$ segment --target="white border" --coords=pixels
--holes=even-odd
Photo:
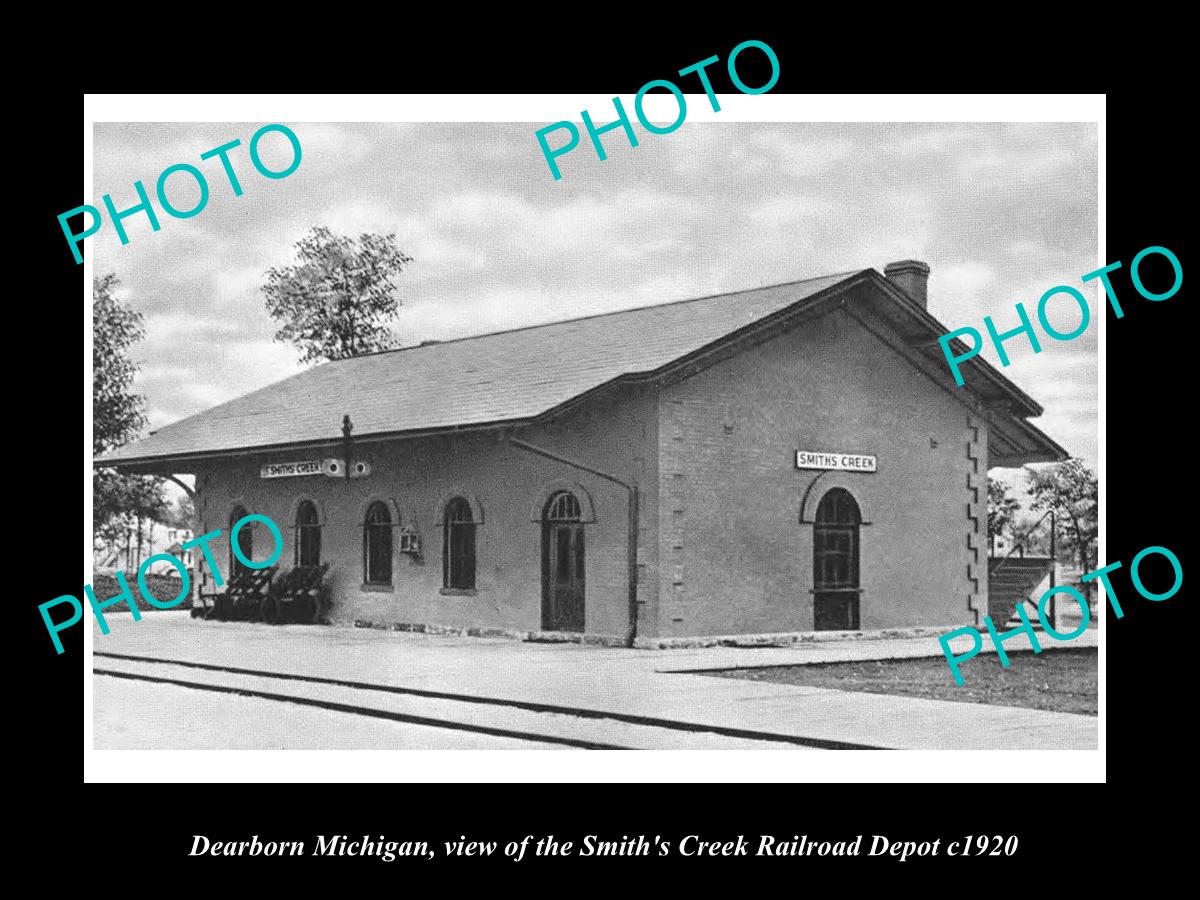
[[[91,352],[85,352],[84,389],[85,428],[84,433],[84,571],[86,575],[85,584],[93,584],[93,524],[94,496],[92,474],[93,413],[92,408],[93,359]],[[83,678],[84,682],[84,781],[92,780],[93,712],[93,679],[92,674],[93,632],[90,608],[85,607],[81,624],[84,628]],[[84,198],[93,198],[93,126],[92,117],[93,99],[91,95],[84,95]],[[85,338],[88,349],[94,346],[92,311],[93,307],[92,286],[94,273],[92,252],[84,252],[84,279]],[[82,603],[87,597],[80,597]]]
[[[1028,782],[1101,782],[1105,780],[1106,726],[1106,601],[1099,600],[1099,743],[1096,751],[858,751],[851,753],[798,754],[794,751],[695,751],[593,752],[584,768],[571,751],[93,751],[91,656],[94,642],[89,609],[84,615],[84,778],[86,782],[326,781],[331,782],[767,782],[987,782],[998,777]],[[611,95],[107,95],[84,95],[84,202],[95,196],[91,166],[94,122],[238,122],[533,122],[539,127],[560,120],[578,121],[578,110],[612,111]],[[717,95],[722,109],[714,113],[702,94],[688,94],[688,121],[829,122],[937,121],[1096,122],[1098,126],[1098,268],[1106,264],[1106,108],[1104,95]],[[1098,401],[1099,560],[1106,561],[1106,316],[1099,315]],[[85,356],[84,571],[92,577],[91,354]],[[677,110],[671,95],[647,95],[646,112],[651,118],[672,121]],[[92,257],[85,256],[85,337],[92,341],[91,306]],[[1097,281],[1098,311],[1107,308],[1102,288]]]
[[[1102,285],[1097,283],[1095,308],[1098,321],[1097,407],[1098,448],[1097,453],[1098,509],[1097,563],[1102,566],[1108,563],[1106,515],[1107,511],[1106,450],[1106,369],[1107,299]],[[1098,750],[1100,772],[1104,771],[1107,740],[1106,713],[1106,641],[1108,600],[1103,588],[1098,585],[1096,606],[1098,619],[1098,713],[1099,717]],[[1096,263],[1097,269],[1107,265],[1106,218],[1106,118],[1102,97],[1100,114],[1097,120],[1098,216],[1097,222],[1098,252]]]

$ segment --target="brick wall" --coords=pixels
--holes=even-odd
[[[731,357],[665,389],[660,396],[660,576],[659,633],[664,636],[813,630],[811,515],[821,495],[833,485],[851,490],[869,522],[860,528],[861,628],[868,628],[975,623],[971,603],[982,602],[966,571],[969,558],[968,475],[986,479],[986,423],[975,420],[971,450],[980,460],[977,474],[966,443],[968,409],[840,309]],[[841,451],[877,455],[877,474],[801,471],[795,468],[796,449]],[[808,524],[799,520],[808,493]]]
[[[968,624],[981,626],[988,611],[987,510],[988,458],[987,429],[985,420],[973,410],[966,414],[965,448],[968,466],[966,481],[967,489],[967,556],[968,590],[966,601],[971,614]]]
[[[369,461],[373,474],[349,481],[322,476],[260,479],[261,464],[342,455],[335,449],[240,457],[209,466],[198,478],[198,511],[206,532],[220,527],[224,534],[211,545],[221,572],[229,571],[228,524],[235,505],[269,516],[284,531],[282,569],[294,565],[294,510],[302,498],[315,500],[322,518],[321,555],[328,562],[336,600],[331,617],[340,624],[361,620],[537,630],[542,627],[541,525],[531,519],[533,508],[554,484],[580,485],[590,498],[597,521],[586,526],[586,633],[624,636],[628,625],[627,491],[602,479],[498,442],[494,431],[410,440],[356,444],[355,458]],[[654,403],[632,387],[581,407],[550,426],[517,431],[518,437],[627,480],[637,480],[648,496],[654,496],[657,435]],[[483,523],[476,528],[477,590],[473,596],[442,595],[443,535],[435,520],[442,503],[458,492],[474,499],[483,512]],[[362,523],[369,502],[386,500],[401,524],[416,526],[424,549],[420,562],[394,550],[392,590],[370,590],[363,586]],[[645,503],[641,532],[645,537],[639,556],[646,619],[654,621],[656,507]],[[267,559],[274,547],[265,526],[255,524],[254,558]]]
[[[975,610],[986,610],[986,578],[973,580],[975,566],[985,564],[987,421],[839,309],[796,327],[663,389],[625,387],[582,404],[550,425],[518,431],[515,436],[638,484],[642,492],[638,557],[639,635],[650,637],[813,630],[812,516],[823,493],[835,485],[851,491],[868,521],[860,528],[861,628],[975,624]],[[626,491],[603,479],[498,442],[494,432],[407,440],[357,444],[356,457],[371,462],[372,476],[347,482],[322,476],[263,480],[257,476],[262,463],[340,455],[336,450],[241,457],[212,465],[199,475],[198,511],[205,530],[228,529],[228,518],[236,503],[274,518],[284,531],[283,568],[293,565],[295,508],[303,497],[317,502],[323,520],[322,559],[330,562],[335,594],[334,621],[400,622],[539,630],[542,626],[541,526],[531,518],[535,507],[555,485],[579,485],[591,500],[597,521],[587,525],[586,632],[624,636],[628,627]],[[473,498],[485,517],[477,532],[477,590],[473,596],[442,595],[442,530],[435,522],[440,504],[457,492]],[[425,551],[420,562],[395,552],[392,590],[375,592],[362,586],[362,518],[371,500],[386,499],[401,524],[416,526]],[[801,448],[877,455],[876,474],[797,471],[794,452]],[[265,530],[256,525],[255,556],[264,559],[272,549]],[[213,547],[222,572],[229,567],[225,535]]]

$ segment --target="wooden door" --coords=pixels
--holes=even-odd
[[[860,626],[860,586],[859,533],[861,514],[857,503],[847,489],[833,488],[826,493],[819,504],[815,518],[813,537],[814,630],[858,630]]]
[[[544,575],[543,626],[545,630],[583,632],[585,624],[585,547],[584,525],[573,522],[546,522],[543,529],[543,571]]]

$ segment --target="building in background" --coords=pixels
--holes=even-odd
[[[131,522],[123,535],[114,543],[97,542],[93,558],[97,571],[111,572],[117,570],[129,573],[136,573],[141,563],[154,555],[166,553],[184,561],[188,569],[193,568],[193,549],[184,550],[182,545],[193,538],[191,530],[153,520],[143,519],[140,523],[140,539],[138,522]],[[170,562],[162,561],[152,565],[147,571],[167,576],[177,575],[178,571]]]
[[[335,620],[585,633],[596,640],[978,624],[987,612],[987,468],[1064,459],[1067,453],[1029,421],[1043,412],[1038,404],[979,356],[964,365],[966,388],[955,387],[936,339],[948,330],[926,310],[928,265],[906,261],[873,269],[396,350],[327,363],[169,426],[95,461],[131,472],[195,475],[197,513],[204,532],[222,529],[212,551],[224,575],[235,567],[227,539],[231,524],[250,512],[264,514],[279,524],[284,541],[280,566],[330,563]],[[243,551],[259,561],[273,554],[272,536],[257,524],[242,533]]]

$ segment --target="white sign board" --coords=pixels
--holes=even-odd
[[[876,456],[837,452],[822,452],[798,450],[796,456],[796,468],[801,469],[810,469],[863,472],[871,473],[876,472],[877,460]]]
[[[322,462],[318,460],[309,460],[307,461],[292,462],[264,465],[260,467],[260,478],[274,478],[316,475],[322,474]]]

